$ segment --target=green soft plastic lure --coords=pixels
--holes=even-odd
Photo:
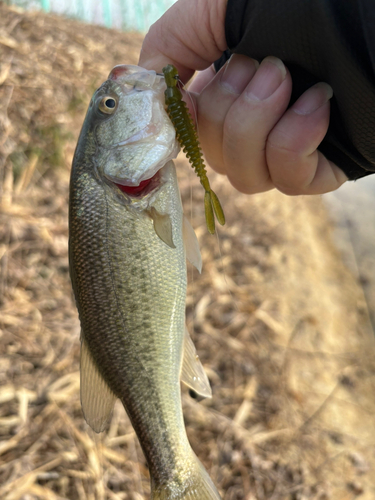
[[[163,71],[167,88],[165,92],[165,101],[169,116],[176,130],[177,139],[184,152],[199,178],[202,185],[205,190],[205,196],[204,200],[206,221],[207,227],[210,233],[214,235],[215,229],[215,221],[214,214],[221,225],[225,225],[225,218],[223,210],[217,196],[211,188],[208,180],[200,146],[196,131],[190,114],[186,104],[182,99],[182,94],[177,85],[179,78],[177,70],[173,65],[170,64],[163,68]]]

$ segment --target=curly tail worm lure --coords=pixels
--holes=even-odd
[[[223,210],[217,196],[211,188],[208,180],[200,146],[196,131],[190,114],[186,104],[182,99],[182,95],[177,86],[179,78],[177,70],[173,65],[170,64],[163,68],[163,71],[167,88],[165,92],[165,100],[168,114],[176,130],[177,139],[179,143],[200,180],[202,185],[205,190],[205,198],[204,198],[206,222],[208,230],[213,235],[215,231],[215,220],[214,215],[215,213],[217,221],[222,225],[226,224]]]

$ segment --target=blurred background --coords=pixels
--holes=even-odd
[[[46,12],[51,12],[78,19],[85,22],[128,31],[148,32],[149,27],[177,0],[75,0],[74,2],[67,0],[17,0],[6,3],[28,9],[40,9]]]
[[[203,275],[188,267],[187,323],[213,387],[213,399],[197,401],[183,388],[184,413],[189,440],[226,500],[375,499],[375,473],[374,248],[374,181],[369,177],[323,197],[287,197],[275,191],[249,197],[236,192],[225,179],[209,171],[210,180],[224,207],[228,221],[215,238],[207,234],[203,211],[203,191],[183,155],[176,162],[184,206],[199,237],[203,259]],[[44,2],[0,4],[0,177],[1,181],[0,231],[0,498],[6,500],[59,499],[78,500],[148,500],[150,491],[147,466],[124,409],[118,403],[109,429],[98,437],[85,424],[79,402],[79,324],[70,284],[68,266],[68,187],[72,157],[89,100],[115,64],[136,64],[145,30],[172,2],[60,2]]]

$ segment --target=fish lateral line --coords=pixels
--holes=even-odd
[[[205,210],[206,223],[208,230],[211,234],[215,234],[215,218],[221,225],[225,225],[225,215],[219,200],[217,196],[212,189],[209,182],[197,133],[190,113],[186,104],[182,99],[182,94],[177,85],[179,78],[177,70],[173,65],[169,64],[162,69],[167,87],[165,91],[165,102],[168,114],[173,124],[176,131],[176,136],[179,143],[200,180],[205,192],[204,202]]]

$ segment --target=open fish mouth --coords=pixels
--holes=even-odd
[[[147,179],[142,180],[138,185],[126,185],[118,183],[111,179],[111,182],[115,185],[124,193],[129,196],[133,198],[139,198],[143,197],[147,195],[154,190],[160,185],[160,169],[153,176]]]

